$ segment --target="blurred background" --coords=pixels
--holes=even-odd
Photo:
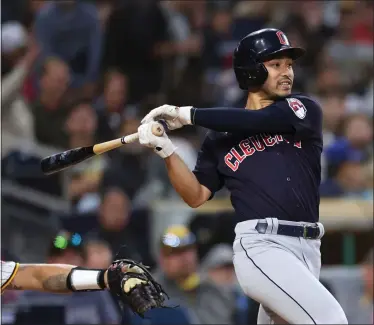
[[[2,259],[12,259],[22,262],[67,263],[96,268],[106,268],[115,256],[138,259],[148,265],[171,296],[170,305],[181,307],[151,311],[145,321],[133,315],[125,308],[118,308],[113,298],[106,292],[58,296],[29,292],[6,292],[2,297],[2,324],[256,324],[258,304],[244,296],[237,284],[232,266],[233,214],[225,189],[218,193],[213,200],[197,210],[190,209],[179,199],[169,183],[163,161],[151,151],[134,144],[92,159],[64,172],[47,177],[40,172],[40,158],[69,148],[85,146],[135,132],[143,116],[151,109],[163,104],[192,105],[199,107],[226,106],[244,107],[245,94],[237,86],[232,68],[232,53],[238,41],[248,33],[264,27],[275,27],[283,30],[293,44],[307,48],[308,54],[294,66],[296,77],[294,91],[306,92],[320,102],[324,116],[324,144],[320,215],[327,232],[322,243],[322,282],[342,304],[350,323],[373,324],[373,7],[373,1],[163,1],[147,0],[47,1],[14,0],[1,2],[1,95],[2,125],[1,178]],[[192,170],[206,129],[187,127],[170,135],[183,159]]]

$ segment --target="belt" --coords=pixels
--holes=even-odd
[[[319,238],[320,232],[318,225],[313,226],[307,225],[300,226],[296,225],[288,225],[279,223],[278,225],[277,234],[286,236],[297,237],[301,237],[305,239],[315,239]],[[263,222],[259,221],[256,226],[255,229],[260,233],[265,235],[268,225],[266,222]]]

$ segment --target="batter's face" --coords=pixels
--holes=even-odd
[[[288,57],[280,57],[264,62],[264,64],[268,72],[268,77],[266,81],[263,86],[262,90],[271,98],[282,97],[287,96],[291,94],[294,77],[293,64],[293,60]]]

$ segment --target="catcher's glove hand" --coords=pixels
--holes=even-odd
[[[163,303],[165,299],[165,296],[168,297],[166,293],[162,288],[154,279],[145,266],[132,260],[124,259],[119,259],[112,263],[107,272],[108,284],[110,291],[117,295],[120,301],[128,305],[132,310],[135,313],[144,318],[144,313],[153,308],[164,307]]]

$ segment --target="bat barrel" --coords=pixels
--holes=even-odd
[[[75,165],[96,155],[99,155],[122,146],[122,145],[134,142],[139,138],[139,133],[134,133],[120,138],[105,142],[97,144],[93,146],[87,147],[82,147],[73,149],[60,153],[52,155],[41,160],[41,169],[44,174],[47,175],[53,174]],[[157,136],[162,136],[167,129],[167,125],[163,121],[159,121],[159,123],[154,124],[152,128],[152,133]]]
[[[45,175],[49,175],[63,170],[67,168],[77,164],[85,160],[94,156],[95,154],[92,147],[82,147],[79,148],[68,150],[64,152],[49,156],[41,160],[41,170]]]

